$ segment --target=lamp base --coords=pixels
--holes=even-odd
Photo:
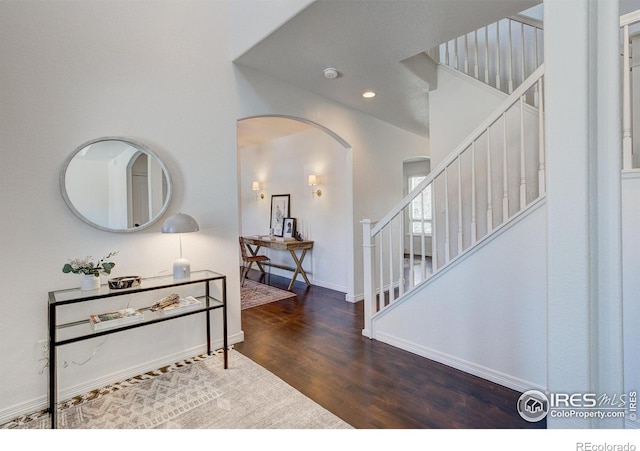
[[[190,264],[188,260],[184,258],[180,258],[175,260],[173,264],[173,275],[174,279],[184,279],[190,277]]]

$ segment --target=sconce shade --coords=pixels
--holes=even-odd
[[[252,184],[252,190],[255,191],[259,191],[260,189],[260,185],[258,181],[253,181]]]
[[[309,186],[313,186],[317,185],[317,176],[312,174],[308,176],[308,184]]]
[[[164,222],[162,226],[162,233],[186,233],[195,232],[199,231],[199,226],[194,218],[186,214],[178,213],[167,218]]]

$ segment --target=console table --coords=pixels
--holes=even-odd
[[[111,289],[106,285],[101,285],[100,289],[84,291],[78,288],[48,292],[49,344],[49,409],[52,430],[57,427],[57,364],[56,355],[57,347],[97,337],[172,320],[194,314],[206,314],[206,332],[207,354],[211,355],[210,311],[222,308],[223,324],[222,336],[223,340],[224,368],[228,368],[228,357],[226,295],[226,276],[209,270],[193,271],[188,279],[175,279],[171,276],[154,277],[143,279],[139,286],[125,289]],[[203,296],[194,296],[202,302],[202,306],[195,309],[164,316],[160,311],[151,311],[151,305],[138,309],[144,316],[142,321],[94,331],[88,318],[58,325],[58,309],[64,306],[126,295],[133,295],[139,293],[176,287],[179,295],[179,287],[199,284],[203,285]],[[220,297],[212,297],[210,284],[219,284]],[[93,313],[101,313],[114,309],[105,304],[102,309]]]
[[[248,246],[249,250],[254,257],[261,247],[279,250],[289,251],[296,266],[292,268],[286,266],[269,263],[261,263],[282,269],[288,270],[294,272],[287,290],[291,291],[298,274],[302,275],[307,285],[312,286],[302,265],[305,257],[308,250],[312,249],[314,242],[304,240],[300,241],[293,239],[278,240],[267,237],[246,236],[242,238]],[[302,251],[299,257],[296,253],[297,249]],[[253,249],[251,245],[255,246]],[[263,273],[265,272],[260,268]]]

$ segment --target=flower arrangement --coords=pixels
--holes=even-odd
[[[107,260],[113,256],[117,255],[118,251],[111,252],[96,263],[94,263],[92,257],[89,256],[82,260],[80,259],[75,259],[71,260],[63,266],[62,271],[64,273],[69,273],[90,275],[94,275],[95,277],[99,277],[100,273],[110,274],[112,269],[115,265],[115,263]]]

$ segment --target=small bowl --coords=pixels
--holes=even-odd
[[[139,286],[141,283],[141,276],[124,276],[122,277],[113,278],[108,280],[108,284],[110,289],[125,289]]]

